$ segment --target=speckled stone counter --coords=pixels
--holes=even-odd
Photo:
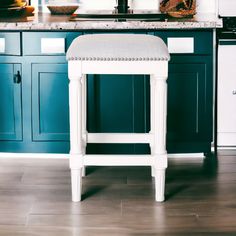
[[[33,17],[23,18],[17,17],[19,18],[0,18],[0,30],[31,30],[35,31],[39,30],[116,30],[143,29],[147,30],[164,29],[207,29],[222,28],[222,20],[213,15],[207,14],[201,15],[197,15],[191,19],[171,19],[164,21],[137,21],[131,20],[124,22],[118,22],[111,20],[99,20],[94,20],[70,21],[70,17],[66,16],[55,16],[45,13],[38,13]]]

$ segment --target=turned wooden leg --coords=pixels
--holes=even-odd
[[[151,146],[151,155],[155,157],[154,162],[152,167],[155,177],[155,181],[156,201],[164,201],[165,179],[165,170],[167,167],[167,163],[166,140],[166,133],[167,99],[167,90],[166,77],[160,77],[157,75],[150,75],[151,93],[151,132],[154,136],[153,144]]]
[[[84,148],[82,134],[83,136],[83,125],[82,127],[83,119],[82,114],[83,106],[82,91],[83,75],[77,75],[73,69],[70,70],[70,61],[69,63],[69,77],[70,81],[69,88],[69,95],[70,117],[70,159],[71,177],[72,197],[72,201],[76,202],[81,200],[82,173],[83,163]],[[71,73],[74,76],[70,76]]]
[[[83,149],[83,153],[86,154],[87,138],[87,76],[85,75],[83,75],[81,80],[82,88],[82,131]],[[86,169],[85,165],[82,169],[82,177],[85,177],[86,175]]]
[[[150,78],[150,133],[153,134],[154,134],[155,130],[155,109],[156,105],[155,96],[155,80],[152,75]],[[150,145],[150,150],[152,157],[155,153],[154,152],[154,143],[153,143],[151,144]],[[154,165],[152,166],[151,167],[151,176],[154,177],[155,177],[155,169]]]

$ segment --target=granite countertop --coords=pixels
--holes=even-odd
[[[69,16],[60,16],[52,15],[48,13],[36,13],[34,16],[25,18],[19,17],[15,18],[7,17],[3,18],[2,16],[0,19],[0,30],[31,30],[35,31],[40,30],[116,30],[143,29],[147,30],[164,29],[207,29],[222,28],[222,20],[218,18],[214,15],[208,14],[197,15],[191,19],[171,19],[164,21],[139,21],[131,20],[124,22],[117,22],[110,20],[93,20],[71,21]]]

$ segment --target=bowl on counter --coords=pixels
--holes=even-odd
[[[47,5],[47,7],[49,10],[51,14],[56,15],[70,15],[74,13],[78,8],[80,6],[76,5]]]

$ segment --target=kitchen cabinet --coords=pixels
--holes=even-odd
[[[213,69],[212,44],[213,40],[211,32],[175,31],[160,31],[153,34],[160,36],[168,45],[168,39],[192,39],[192,52],[186,53],[172,53],[169,65],[168,90],[167,135],[167,149],[169,153],[179,153],[203,152],[206,154],[211,152],[211,147],[213,128]],[[88,131],[93,132],[149,132],[150,128],[149,117],[149,80],[148,76],[127,76],[97,75],[90,80],[94,80],[94,91],[90,94],[95,94],[96,98],[93,103],[92,116],[97,118],[92,122],[94,126]],[[94,152],[107,153],[122,153],[128,150],[132,153],[145,153],[149,152],[148,146],[139,144],[129,145],[99,144],[94,146]],[[181,45],[182,51],[185,45]]]
[[[210,152],[212,136],[212,88],[212,80],[208,80],[212,75],[211,56],[183,56],[173,55],[169,66],[168,89],[168,104],[167,127],[167,149],[169,153],[181,152],[196,152],[201,149],[206,153]],[[89,79],[94,79],[94,90],[91,94],[95,94],[96,98],[93,102],[93,109],[90,107],[91,117],[97,117],[93,121],[89,119],[89,132],[149,132],[150,128],[149,115],[149,78],[146,76],[120,76],[118,80],[116,76],[106,75],[96,76]],[[122,153],[128,150],[135,153],[138,152],[144,153],[150,151],[146,145],[122,145],[101,144],[93,146],[95,152],[108,153],[113,152]]]
[[[33,63],[31,69],[32,67],[32,137],[33,141],[69,141],[69,122],[68,85],[67,64],[62,63],[54,64],[41,64]]]
[[[20,32],[0,32],[0,56],[5,56],[9,55],[14,56],[20,56],[21,54],[21,37]]]
[[[149,80],[148,76],[143,75],[90,75],[88,79],[88,100],[89,98],[88,107],[88,131],[93,133],[98,132],[118,133],[123,132],[131,132],[140,133],[149,131],[147,119],[147,111],[149,104],[149,98],[147,92],[149,89]],[[146,145],[130,144],[98,144],[94,145],[90,144],[88,150],[90,153],[127,153],[148,152]]]
[[[22,108],[23,135],[14,141],[0,142],[0,151],[68,153],[69,147],[68,86],[66,52],[72,40],[84,32],[21,32],[22,41],[21,48],[22,55],[17,57],[22,63],[22,74],[23,86],[20,91],[23,99],[22,104],[14,103],[15,106]],[[212,139],[213,115],[213,52],[213,31],[184,31],[162,30],[154,32],[142,32],[160,36],[168,43],[168,38],[187,38],[193,44],[185,53],[172,52],[169,67],[168,89],[167,148],[169,153],[210,152]],[[87,88],[88,96],[88,132],[149,132],[150,128],[149,115],[150,106],[149,89],[149,77],[144,75],[89,75]],[[149,153],[149,147],[144,144],[88,144],[87,153]],[[44,48],[43,41],[57,40],[57,44],[52,51]],[[2,103],[1,115],[7,102]],[[8,120],[10,124],[16,126],[13,121]],[[7,128],[2,124],[2,130]],[[4,55],[1,60],[4,61]]]
[[[169,64],[168,91],[167,130],[167,148],[168,152],[199,152],[200,149],[206,154],[211,152],[211,144],[213,137],[213,52],[213,35],[211,31],[159,31],[154,33],[163,39],[166,43],[171,53],[171,60]]]
[[[0,105],[0,142],[3,141],[3,142],[12,140],[16,140],[18,141],[22,140],[22,100],[21,71],[21,64],[13,63],[0,63],[0,92],[1,96]]]
[[[176,152],[177,149],[180,153],[185,151],[192,152],[197,151],[200,147],[206,153],[210,152],[210,144],[212,140],[213,124],[212,120],[213,112],[212,104],[213,102],[213,94],[212,92],[213,82],[210,78],[212,77],[212,56],[205,56],[203,57],[198,55],[190,56],[186,56],[173,55],[169,67],[168,91],[167,132],[167,148],[169,152]]]

